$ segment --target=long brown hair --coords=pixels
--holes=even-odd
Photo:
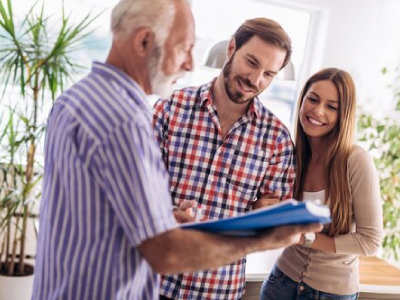
[[[296,128],[295,133],[296,155],[296,162],[297,174],[294,186],[294,198],[302,200],[304,189],[305,178],[312,154],[310,145],[307,137],[300,123],[299,115],[302,104],[307,93],[311,86],[316,82],[326,80],[331,81],[335,86],[338,92],[339,100],[339,112],[338,121],[335,127],[329,134],[327,139],[328,147],[324,159],[324,170],[326,187],[325,192],[325,200],[330,205],[332,220],[329,231],[329,236],[336,236],[350,231],[351,211],[351,193],[347,175],[347,164],[354,141],[355,129],[356,99],[356,91],[354,83],[350,74],[345,71],[334,68],[328,68],[320,71],[309,78],[302,90],[298,102]]]

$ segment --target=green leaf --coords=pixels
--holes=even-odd
[[[45,122],[38,117],[42,112],[44,104],[54,101],[56,95],[64,89],[66,83],[76,71],[79,65],[68,56],[79,48],[79,44],[90,32],[89,27],[95,18],[88,14],[75,25],[71,22],[70,17],[65,15],[64,6],[60,26],[55,27],[50,24],[52,19],[45,16],[45,7],[42,1],[40,13],[35,13],[38,2],[31,6],[22,23],[14,24],[14,13],[11,0],[1,0],[0,5],[0,81],[6,86],[2,92],[4,97],[7,92],[7,88],[12,87],[19,89],[21,95],[15,105],[19,109],[11,108],[7,112],[1,111],[0,116],[0,141],[2,149],[6,149],[5,153],[0,153],[1,162],[6,161],[7,168],[0,162],[0,179],[3,173],[12,178],[10,183],[0,180],[0,212],[3,216],[0,220],[0,229],[8,228],[12,223],[12,216],[15,211],[26,213],[30,208],[23,202],[40,182],[43,173],[35,174],[31,179],[25,175],[27,159],[26,154],[31,144],[37,146],[45,131]],[[35,156],[29,167],[37,169],[41,167]],[[18,189],[21,193],[17,198],[10,190]],[[15,224],[17,229],[24,230],[25,226],[20,224]],[[0,246],[4,242],[0,240]],[[0,234],[0,239],[4,237]]]
[[[385,234],[383,242],[384,254],[385,258],[394,258],[399,259],[400,247],[400,151],[400,129],[399,116],[381,119],[377,119],[371,115],[365,114],[360,114],[357,124],[359,132],[360,140],[364,142],[368,148],[374,150],[374,161],[380,177],[380,185],[383,202],[384,226]],[[397,110],[400,110],[400,74],[397,72],[394,82],[391,86]],[[385,74],[389,71],[384,67],[381,72]]]

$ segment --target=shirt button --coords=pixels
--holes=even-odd
[[[209,182],[214,182],[214,180],[215,180],[213,176],[210,176],[209,178]]]
[[[302,285],[300,285],[299,288],[300,291],[303,291],[304,290],[304,286]]]

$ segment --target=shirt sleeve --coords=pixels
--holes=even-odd
[[[286,200],[292,198],[294,181],[295,179],[295,155],[293,143],[289,133],[284,130],[277,140],[275,148],[274,148],[272,157],[270,158],[268,168],[264,177],[262,186],[257,196],[258,199],[263,195],[270,194],[274,192],[278,192],[280,200]]]
[[[100,148],[97,161],[102,174],[103,185],[111,205],[128,238],[133,246],[137,246],[147,239],[177,227],[172,211],[172,207],[168,184],[168,177],[158,148],[156,144],[150,122],[133,122],[124,124],[114,130],[108,137],[105,143]]]
[[[155,106],[155,111],[153,117],[154,134],[157,142],[160,148],[163,160],[166,166],[168,167],[168,126],[170,117],[170,109],[171,107],[168,99],[161,99],[156,102]]]
[[[372,159],[362,148],[359,148],[350,155],[348,166],[349,182],[351,190],[353,215],[355,224],[355,231],[348,234],[338,236],[334,238],[336,253],[345,254],[353,254],[369,256],[375,255],[380,246],[383,235],[383,221],[379,182],[379,177]]]

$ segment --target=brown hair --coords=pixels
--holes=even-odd
[[[240,49],[251,38],[255,35],[262,39],[264,41],[268,43],[278,47],[286,52],[286,56],[281,69],[285,67],[289,61],[291,57],[292,51],[291,40],[288,35],[278,23],[270,19],[264,18],[253,18],[245,21],[237,30],[233,36],[235,40],[236,50]]]
[[[301,200],[304,189],[305,175],[312,155],[310,145],[306,135],[300,123],[299,114],[302,104],[310,87],[316,82],[326,80],[331,81],[335,86],[338,92],[339,100],[339,112],[338,121],[334,129],[329,134],[327,141],[328,147],[324,159],[325,164],[324,169],[326,188],[325,200],[329,202],[332,218],[332,222],[329,231],[329,236],[336,236],[350,231],[351,205],[351,193],[348,181],[347,172],[347,164],[354,141],[355,127],[356,101],[356,91],[354,83],[349,73],[339,69],[333,68],[328,68],[320,71],[309,78],[302,90],[298,102],[295,138],[296,150],[296,163],[297,173],[294,188],[294,198]]]

